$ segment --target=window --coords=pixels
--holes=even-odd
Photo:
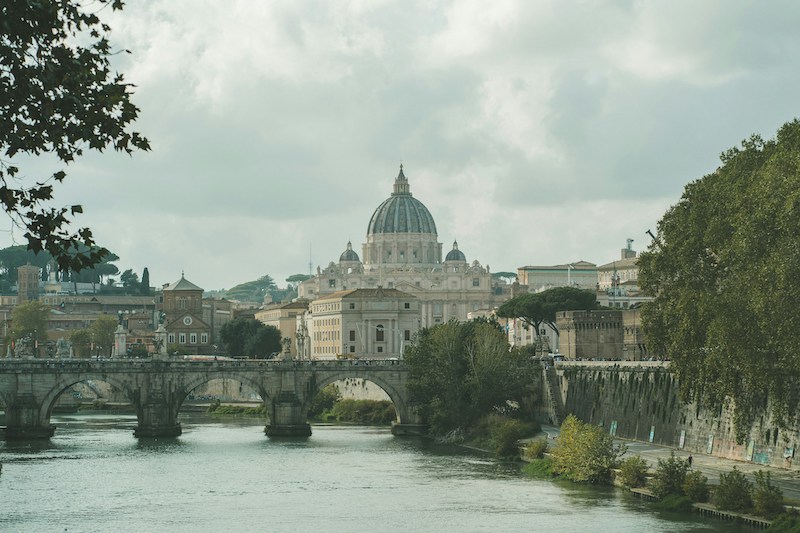
[[[329,279],[329,287],[331,288],[335,288],[336,284],[336,280],[334,279]]]
[[[197,344],[197,334],[195,333],[191,333],[190,336],[190,344]]]
[[[411,340],[411,331],[409,330],[405,330],[404,333],[404,340],[409,341]]]
[[[186,297],[183,297],[179,298],[179,309],[187,309],[187,299]]]
[[[384,340],[384,326],[382,325],[377,325],[376,328],[376,336],[375,338],[376,342],[383,342]]]
[[[208,334],[206,333],[202,333],[201,336],[201,344],[208,344]]]
[[[379,346],[378,348],[377,346],[377,351],[378,353],[382,353],[383,351],[383,347]]]
[[[354,330],[350,330],[349,333],[349,340],[351,341],[355,341],[356,339],[356,331]]]
[[[168,343],[170,343],[174,344],[176,338],[174,333],[170,333],[169,335],[168,333]]]
[[[355,346],[351,345],[350,347],[349,345],[349,352],[351,353],[355,353]]]
[[[473,287],[479,287],[480,285],[480,279],[478,278],[473,278],[472,283]]]
[[[410,304],[409,302],[405,302],[404,305],[404,309],[410,309]]]
[[[186,342],[186,334],[184,333],[180,333],[179,336],[179,343],[181,344],[185,344]]]
[[[349,303],[349,309],[354,310],[355,308],[355,303]]]

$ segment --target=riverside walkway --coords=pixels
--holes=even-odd
[[[719,484],[719,474],[730,472],[734,466],[745,474],[749,480],[753,482],[753,473],[759,470],[771,472],[771,482],[782,490],[785,498],[795,500],[800,500],[800,472],[742,461],[738,461],[699,453],[690,453],[686,451],[644,442],[621,439],[615,439],[615,443],[626,445],[628,449],[624,457],[639,456],[646,460],[652,469],[656,468],[659,459],[668,459],[673,452],[677,458],[687,459],[691,454],[693,458],[692,469],[701,471],[712,484]],[[542,432],[547,435],[551,447],[559,432],[559,428],[551,425],[542,425]]]

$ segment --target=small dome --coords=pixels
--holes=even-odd
[[[457,261],[466,262],[466,258],[463,252],[458,249],[457,241],[454,241],[453,245],[453,249],[446,255],[445,261]]]
[[[370,220],[367,235],[393,233],[419,233],[436,235],[436,227],[432,216],[428,209],[418,200],[412,196],[407,178],[404,175],[402,165],[394,184],[394,190],[390,197],[381,204],[374,212]]]
[[[352,249],[352,245],[349,240],[347,244],[347,248],[341,255],[339,261],[342,262],[360,262],[360,259],[357,253]]]

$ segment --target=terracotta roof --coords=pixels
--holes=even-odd
[[[165,291],[203,291],[203,289],[185,279],[186,278],[182,275],[181,279],[171,284],[163,289]]]

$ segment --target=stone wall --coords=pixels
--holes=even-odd
[[[570,363],[558,363],[556,370],[557,380],[566,414],[572,413],[582,420],[603,426],[618,437],[648,442],[690,451],[756,463],[800,470],[800,464],[795,464],[793,460],[800,438],[800,430],[797,426],[784,430],[779,429],[769,417],[763,417],[751,428],[747,439],[741,444],[736,442],[732,414],[729,409],[712,412],[693,403],[685,404],[680,401],[677,380],[670,371],[667,363]]]

